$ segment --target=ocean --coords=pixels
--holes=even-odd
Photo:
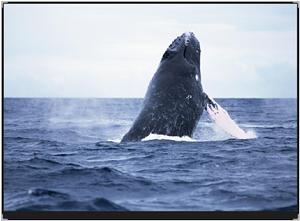
[[[224,108],[241,128],[256,135],[254,139],[235,139],[227,134],[210,120],[206,111],[201,117],[192,139],[172,138],[165,140],[150,139],[142,142],[120,143],[120,139],[129,129],[142,106],[142,99],[98,99],[78,98],[74,99],[52,98],[4,98],[4,117],[4,169],[4,211],[26,210],[37,211],[53,210],[66,211],[220,211],[297,210],[297,99],[215,99]]]

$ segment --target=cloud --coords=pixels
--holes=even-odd
[[[5,5],[4,47],[5,51],[5,96],[48,96],[71,97],[144,97],[148,84],[156,69],[163,53],[172,40],[183,32],[192,30],[200,40],[202,49],[201,60],[202,82],[204,89],[213,97],[296,97],[297,56],[296,11],[296,5],[253,5],[249,6],[229,5],[99,5]],[[288,93],[284,92],[284,88],[296,88]],[[278,82],[282,82],[283,87],[278,87]]]

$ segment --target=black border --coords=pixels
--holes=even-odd
[[[59,219],[72,220],[80,220],[84,219],[97,220],[101,219],[110,220],[138,220],[142,219],[153,220],[197,220],[201,219],[210,220],[222,220],[226,219],[235,220],[245,219],[250,220],[289,220],[298,218],[299,210],[299,96],[299,18],[299,2],[276,1],[270,2],[258,1],[260,2],[239,2],[233,1],[223,2],[217,1],[213,2],[205,1],[175,1],[177,2],[167,1],[156,2],[154,1],[117,1],[113,2],[105,1],[100,2],[94,1],[42,1],[8,1],[6,2],[1,2],[2,12],[2,39],[1,43],[2,49],[1,53],[2,55],[1,64],[2,76],[1,78],[2,82],[1,87],[2,85],[2,107],[2,126],[1,124],[2,132],[2,165],[1,169],[2,175],[2,218],[13,220],[55,220]],[[94,212],[86,211],[82,212],[72,211],[73,212],[65,211],[25,211],[4,211],[4,171],[3,167],[4,157],[4,147],[3,143],[4,137],[4,87],[4,5],[7,4],[296,4],[297,6],[297,126],[297,177],[297,211],[236,211],[232,212],[222,211],[193,211],[189,212],[185,211],[176,211],[172,212],[160,211],[150,212],[146,211],[142,212],[133,211],[129,212]]]
[[[297,4],[296,2],[280,1],[275,1],[271,2],[267,1],[251,1],[247,2],[247,1],[242,2],[236,1],[212,1],[200,1],[202,2],[196,1],[5,1],[7,2],[3,2],[3,4]]]
[[[225,212],[221,211],[211,212],[189,212],[183,211],[167,212],[163,211],[149,212],[101,212],[67,212],[63,211],[59,212],[55,211],[35,212],[28,212],[12,211],[10,212],[4,212],[3,217],[7,219],[14,220],[40,220],[44,219],[49,220],[61,219],[72,220],[80,220],[84,219],[97,220],[140,220],[144,219],[149,220],[198,220],[202,219],[209,220],[224,219],[237,220],[243,219],[252,220],[287,220],[296,219],[298,214],[297,212],[281,212],[277,211],[275,212],[271,211],[259,212]]]

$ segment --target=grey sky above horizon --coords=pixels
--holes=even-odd
[[[6,4],[4,11],[4,97],[144,97],[147,88],[164,52],[173,39],[187,31],[192,31],[201,43],[201,67],[202,87],[211,97],[280,98],[297,97],[297,4],[219,4],[171,5],[157,4],[153,5],[79,4],[68,5],[60,4]]]

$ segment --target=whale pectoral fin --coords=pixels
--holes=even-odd
[[[215,101],[211,98],[210,98],[206,95],[207,97],[206,104],[206,110],[211,120],[220,128],[233,137],[240,139],[251,139],[256,138],[256,135],[252,133],[249,133],[240,128],[236,122],[232,119],[227,111]]]
[[[209,97],[206,93],[202,93],[204,94],[204,106],[206,111],[207,109],[207,107],[208,105],[214,107],[214,108],[218,109],[218,106],[214,100]]]

